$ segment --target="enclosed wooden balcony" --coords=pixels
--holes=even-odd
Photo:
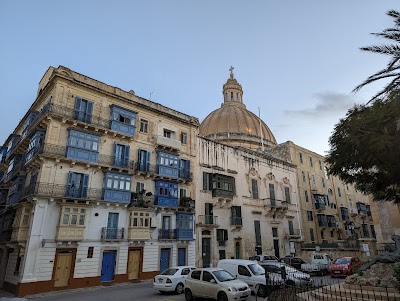
[[[56,237],[56,241],[81,241],[84,239],[84,235],[85,227],[79,226],[75,226],[69,225],[71,226],[59,226],[57,229]]]
[[[131,227],[129,228],[128,229],[128,240],[131,241],[141,241],[150,239],[150,228],[148,227],[142,227],[144,228],[136,227]]]

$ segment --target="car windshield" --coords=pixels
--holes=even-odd
[[[175,268],[170,268],[166,270],[161,273],[160,275],[173,275],[179,270]]]
[[[258,264],[252,264],[248,265],[249,268],[254,275],[263,275],[265,274],[265,270]]]
[[[335,264],[349,264],[350,262],[350,258],[338,258],[337,260],[336,258]]]
[[[230,273],[224,270],[217,270],[219,271],[214,271],[213,274],[220,282],[230,281],[235,279]]]

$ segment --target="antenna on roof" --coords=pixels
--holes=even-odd
[[[154,94],[154,89],[151,93],[150,91],[150,99],[148,100],[151,100],[152,96],[153,92]]]
[[[260,116],[260,107],[258,107],[259,113],[260,128],[261,140],[261,150],[264,151],[263,135],[262,128],[262,124]]]

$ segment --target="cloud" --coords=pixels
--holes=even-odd
[[[348,109],[352,107],[356,103],[356,99],[353,95],[331,92],[323,92],[319,93],[315,93],[312,97],[316,99],[315,107],[306,109],[298,110],[285,110],[284,113],[289,116],[294,117],[309,117],[316,118],[337,117],[341,115],[344,116]]]

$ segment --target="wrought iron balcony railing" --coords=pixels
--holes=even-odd
[[[103,189],[99,189],[82,187],[76,188],[78,187],[72,187],[69,185],[64,185],[45,183],[36,183],[36,184],[25,187],[21,196],[23,197],[30,196],[34,196],[39,195],[37,196],[57,197],[68,198],[89,199],[100,200],[103,196]]]
[[[242,217],[231,217],[231,225],[236,226],[240,226],[244,225],[242,223]]]
[[[113,228],[103,227],[101,230],[101,240],[123,240],[124,238],[124,228]]]
[[[218,218],[217,216],[209,215],[199,215],[198,218],[198,223],[202,225],[214,226],[218,226]]]
[[[161,239],[172,239],[170,240],[176,239],[176,233],[175,229],[159,229],[158,234],[158,238]]]
[[[286,228],[285,231],[285,235],[289,236],[290,237],[300,237],[300,229],[294,228]]]
[[[149,173],[153,173],[156,174],[157,172],[157,166],[155,165],[151,165],[147,163],[136,162],[135,166],[135,170],[138,171]]]

